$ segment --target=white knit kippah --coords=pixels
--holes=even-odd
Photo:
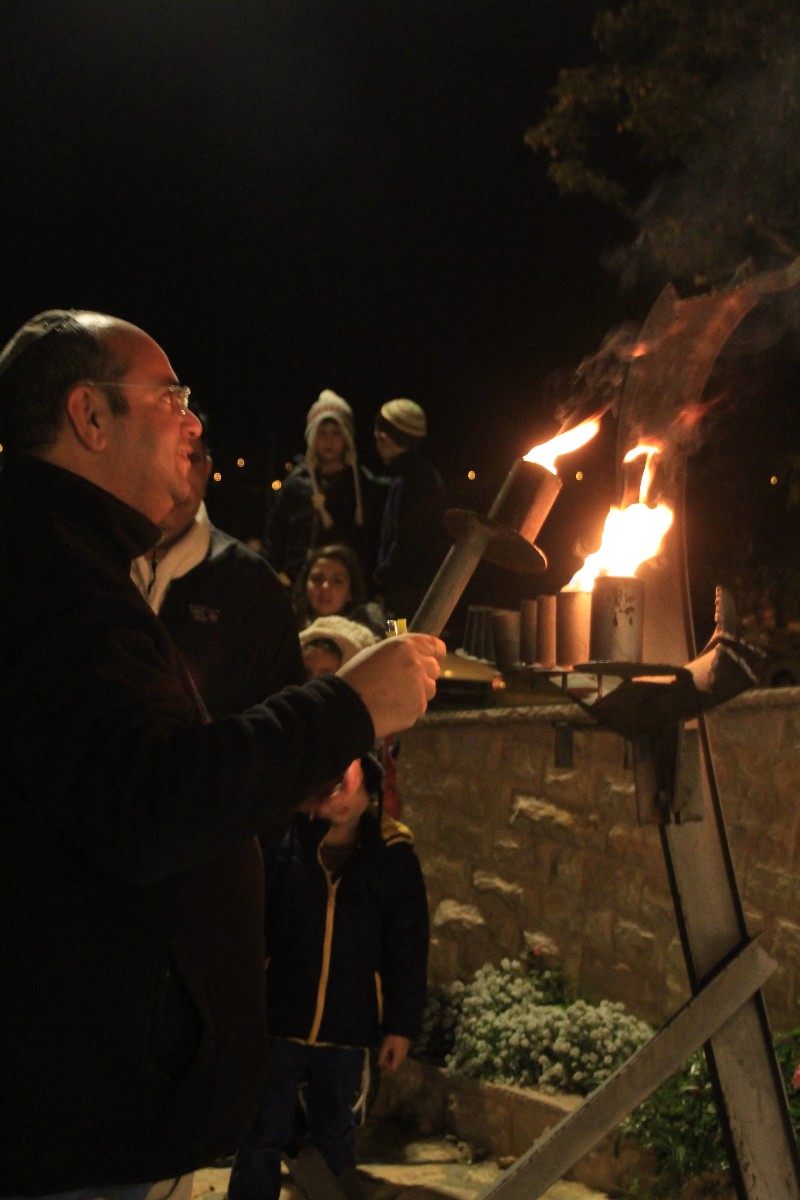
[[[425,412],[419,404],[407,398],[397,398],[385,403],[380,410],[380,415],[400,432],[412,437],[423,438],[427,436],[427,420]]]

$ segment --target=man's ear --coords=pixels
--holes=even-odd
[[[78,383],[68,393],[65,406],[67,420],[79,442],[87,449],[96,453],[102,451],[107,443],[106,425],[111,415],[108,407],[108,403],[100,389],[91,386],[85,383]]]

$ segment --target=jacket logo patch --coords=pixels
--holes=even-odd
[[[188,607],[191,615],[194,620],[200,623],[207,624],[216,624],[220,616],[220,609],[203,605],[190,603]]]

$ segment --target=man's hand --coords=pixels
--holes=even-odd
[[[413,633],[387,639],[360,652],[337,672],[359,695],[370,713],[377,737],[399,732],[413,725],[424,712],[434,694],[446,648],[442,640],[430,635]]]
[[[411,1043],[409,1039],[400,1035],[388,1035],[383,1038],[378,1055],[378,1066],[393,1073],[405,1059],[410,1048]]]

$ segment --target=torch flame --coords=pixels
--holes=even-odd
[[[600,425],[599,420],[590,420],[560,434],[539,446],[535,446],[524,456],[526,461],[538,464],[555,475],[555,462],[558,457],[576,450],[588,442],[599,431]]]
[[[639,500],[643,505],[646,501],[654,475],[653,460],[660,452],[659,446],[639,444],[627,453],[624,457],[622,462],[627,463],[643,455],[647,455],[641,478],[639,493]]]
[[[632,578],[640,565],[658,553],[664,538],[673,521],[673,512],[667,505],[660,503],[651,507],[644,502],[653,476],[652,459],[659,454],[659,447],[639,445],[625,456],[624,461],[628,462],[642,455],[646,455],[640,488],[640,501],[624,508],[612,507],[606,520],[599,549],[588,556],[583,564],[563,590],[568,591],[591,591],[598,574]]]

